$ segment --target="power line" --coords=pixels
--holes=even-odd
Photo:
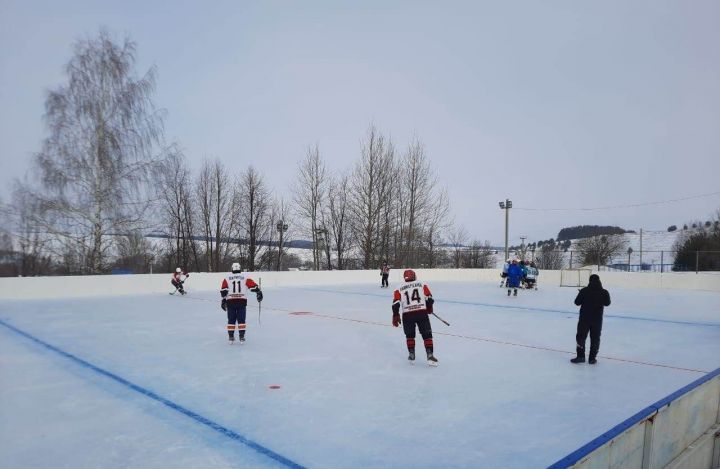
[[[531,211],[593,211],[641,207],[646,206],[659,205],[679,202],[683,201],[720,195],[720,192],[713,192],[704,194],[690,196],[681,198],[658,201],[643,203],[629,204],[610,206],[583,208],[537,208],[517,207],[513,208],[516,210]]]

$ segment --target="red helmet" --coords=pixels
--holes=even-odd
[[[404,271],[403,275],[404,279],[406,282],[415,281],[416,279],[416,275],[414,271],[410,269],[408,269]]]

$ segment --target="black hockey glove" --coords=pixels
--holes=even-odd
[[[263,298],[263,294],[261,290],[258,289],[256,292],[256,297],[258,302],[262,302]]]
[[[434,299],[432,297],[428,297],[426,301],[426,305],[431,308],[433,308],[432,307],[434,303]]]
[[[227,301],[224,297],[221,301],[221,308],[223,311],[227,311]]]

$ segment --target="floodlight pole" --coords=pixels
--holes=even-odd
[[[276,227],[279,233],[278,257],[276,270],[279,271],[280,269],[283,244],[283,233],[288,230],[288,225],[282,219],[277,223]]]
[[[505,210],[505,256],[504,260],[507,260],[509,257],[508,243],[509,223],[509,209],[512,208],[512,201],[507,199],[503,202],[499,202],[500,208]]]

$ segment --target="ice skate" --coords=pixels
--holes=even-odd
[[[511,291],[509,288],[507,291],[507,296],[509,297],[511,295]]]
[[[414,351],[410,351],[408,357],[408,361],[412,364],[414,364],[415,358],[415,353]]]
[[[518,288],[514,289],[513,296],[517,296],[517,289]]]
[[[245,337],[239,337],[239,343],[243,344],[243,342],[244,344],[246,340]]]
[[[235,340],[235,338],[233,337],[229,337],[229,345],[233,345]]]
[[[427,356],[427,361],[429,366],[436,366],[438,365],[438,361],[431,352]]]

